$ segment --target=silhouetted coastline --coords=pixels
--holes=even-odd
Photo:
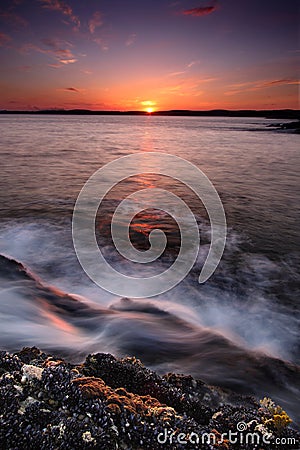
[[[0,110],[0,114],[48,114],[71,115],[120,115],[124,116],[129,115],[136,116],[184,116],[207,117],[259,117],[271,119],[300,119],[300,110],[285,109],[279,110],[233,110],[217,109],[205,111],[181,110],[175,110],[157,111],[150,113],[143,111],[116,111],[114,110],[108,111],[81,109],[73,109],[69,110],[63,109],[48,109],[44,110],[25,111],[9,110]]]

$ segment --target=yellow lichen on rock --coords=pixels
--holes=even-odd
[[[260,403],[263,409],[273,417],[266,417],[264,421],[264,426],[270,426],[274,429],[280,432],[291,423],[292,423],[292,419],[288,415],[280,406],[275,404],[270,398],[265,397]]]

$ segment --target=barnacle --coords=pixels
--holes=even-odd
[[[262,407],[262,408],[268,411],[272,414],[274,414],[274,413],[276,406],[272,399],[267,397],[264,397],[261,401],[260,399],[260,403]]]
[[[166,441],[165,450],[183,449],[176,444],[176,440],[182,433],[185,437],[213,433],[218,439],[216,449],[231,450],[231,444],[220,437],[240,421],[245,421],[262,434],[270,436],[270,426],[277,436],[284,429],[284,437],[300,435],[286,427],[291,420],[286,413],[269,399],[263,399],[260,409],[257,403],[248,407],[243,404],[233,406],[224,402],[224,398],[219,394],[219,390],[189,376],[174,374],[169,374],[163,377],[143,366],[140,361],[133,358],[118,359],[111,355],[103,354],[89,355],[85,362],[76,366],[69,364],[61,359],[46,355],[36,348],[27,348],[13,355],[0,351],[0,447],[7,449],[40,448],[44,450],[95,449],[99,450],[134,449],[151,450],[161,448],[158,444],[158,436],[174,436],[175,442]],[[183,447],[188,450],[195,448],[193,443],[187,441]],[[205,443],[198,448],[207,450],[211,447]],[[271,450],[272,446],[264,446],[265,450]],[[261,424],[262,417],[266,424]],[[27,378],[22,383],[22,377]]]
[[[262,408],[272,417],[265,417],[263,421],[263,425],[270,426],[279,432],[282,432],[284,428],[286,428],[291,422],[292,424],[292,419],[288,415],[280,406],[275,404],[270,398],[265,398],[260,401]]]

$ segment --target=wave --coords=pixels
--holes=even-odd
[[[87,352],[109,352],[118,356],[133,355],[162,374],[169,371],[190,374],[209,383],[232,389],[238,392],[260,396],[270,396],[287,409],[290,414],[295,417],[299,414],[299,407],[296,400],[300,393],[300,367],[282,359],[272,357],[261,351],[255,351],[244,348],[241,342],[235,342],[232,336],[211,327],[204,326],[192,320],[193,314],[188,306],[172,305],[168,301],[120,299],[114,301],[107,307],[103,307],[87,298],[66,292],[46,284],[22,263],[5,255],[0,255],[0,279],[2,288],[0,292],[1,338],[1,347],[12,352],[24,346],[36,345],[47,351],[68,356],[74,361],[80,361]]]

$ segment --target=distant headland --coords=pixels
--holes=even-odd
[[[63,109],[48,109],[44,110],[24,111],[0,110],[0,114],[41,114],[74,115],[102,115],[145,116],[186,116],[209,117],[257,117],[273,119],[300,119],[300,110],[285,109],[277,110],[233,110],[217,109],[205,111],[179,110],[154,111],[150,113],[145,111],[106,111],[82,109],[73,109],[69,110]]]

